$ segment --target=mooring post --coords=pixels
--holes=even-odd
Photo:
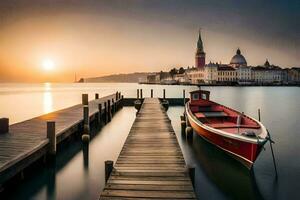
[[[104,102],[104,119],[105,125],[108,121],[108,113],[107,102]]]
[[[195,167],[189,167],[188,169],[190,178],[194,189],[195,187]]]
[[[118,109],[118,92],[116,92],[115,101],[115,108],[117,112]]]
[[[258,109],[258,120],[261,121],[261,116],[260,109]]]
[[[186,124],[185,117],[184,116],[180,116],[181,122],[181,132],[183,136],[185,133],[186,128]]]
[[[106,101],[108,102],[108,121],[111,121],[111,101],[110,100]]]
[[[124,100],[124,96],[122,94],[121,96],[121,109],[123,106]]]
[[[102,105],[100,102],[98,105],[98,122],[100,125],[102,118],[101,120],[102,109]]]
[[[95,99],[99,99],[99,94],[97,93],[95,93]]]
[[[112,113],[115,114],[116,112],[116,104],[114,99],[111,100],[112,104]]]
[[[189,142],[193,142],[193,131],[192,127],[188,126],[187,125],[185,131],[187,139]]]
[[[114,162],[110,160],[106,160],[108,161],[105,161],[105,182],[107,182],[112,172],[113,168],[113,164]]]
[[[151,89],[151,98],[153,98],[153,89]]]
[[[8,133],[9,131],[9,118],[0,118],[0,134]]]
[[[82,141],[85,142],[89,142],[90,137],[89,134],[90,130],[89,123],[89,113],[88,98],[88,94],[84,94],[82,95],[83,105],[83,116],[84,128],[82,137]]]
[[[183,104],[184,106],[186,102],[185,95],[185,89],[183,89]]]
[[[116,102],[116,110],[118,110],[118,106],[119,102],[118,99],[119,101],[118,97],[118,95],[119,97],[118,92],[116,92],[116,98],[115,96]]]
[[[165,99],[165,89],[163,89],[163,99]]]
[[[82,105],[88,105],[88,94],[82,94]]]
[[[143,91],[144,90],[140,89],[140,98],[143,99]]]
[[[56,139],[55,126],[55,122],[53,121],[47,121],[47,137],[49,141],[49,146],[48,153],[51,157],[55,157],[56,153]]]
[[[139,89],[137,89],[137,99],[139,99]]]

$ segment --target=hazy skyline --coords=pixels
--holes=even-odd
[[[300,2],[295,0],[287,2],[279,0],[273,1],[265,1],[257,0],[249,1],[227,0],[222,1],[212,0],[128,0],[88,0],[84,1],[74,0],[1,0],[0,5],[0,82],[34,82],[57,81],[73,81],[75,72],[77,73],[77,77],[90,77],[117,73],[144,72],[167,70],[173,67],[186,66],[193,66],[199,27],[202,27],[202,36],[207,61],[228,63],[239,46],[249,65],[262,65],[268,57],[270,63],[284,67],[299,66],[300,44]],[[45,60],[52,60],[54,64],[54,69],[49,71],[43,69],[42,65]]]

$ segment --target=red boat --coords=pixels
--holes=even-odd
[[[257,120],[237,111],[209,100],[210,91],[199,90],[189,93],[191,94],[190,101],[186,103],[185,112],[187,122],[196,133],[208,141],[226,152],[244,165],[249,169],[251,169],[253,164],[260,153],[267,140],[268,133],[264,125]]]

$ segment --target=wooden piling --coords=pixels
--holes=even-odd
[[[88,94],[82,94],[82,104],[84,105],[88,105]]]
[[[84,105],[83,108],[83,114],[84,120],[83,118],[84,124],[84,128],[82,137],[82,141],[84,142],[88,142],[89,140],[90,129],[89,124],[89,109],[88,105]]]
[[[143,91],[144,90],[140,89],[140,98],[143,99]]]
[[[185,89],[183,89],[183,104],[184,106],[186,102],[185,93]]]
[[[116,111],[116,106],[113,98],[112,101],[112,114],[114,115]]]
[[[0,134],[8,133],[9,131],[9,119],[7,118],[0,118]]]
[[[151,89],[151,98],[153,98],[153,89]]]
[[[52,156],[55,156],[56,154],[56,137],[55,126],[55,122],[53,121],[48,121],[47,124],[47,138],[49,139],[49,143],[48,154]]]
[[[187,136],[188,141],[192,142],[193,140],[193,130],[190,126],[186,126],[185,132],[186,134],[186,138]]]
[[[121,108],[123,108],[124,97],[125,96],[121,95]]]
[[[102,112],[102,105],[100,102],[98,105],[98,122],[100,125],[102,118],[101,116]]]
[[[189,167],[188,169],[190,178],[194,189],[195,187],[195,167]]]
[[[106,160],[108,161],[105,161],[105,182],[107,182],[113,170],[113,164],[114,162],[110,160]]]
[[[186,124],[185,117],[184,116],[180,116],[181,122],[181,132],[183,136],[185,133],[186,128]]]
[[[139,89],[137,89],[137,99],[139,99]]]
[[[107,103],[108,113],[108,121],[111,121],[112,114],[111,113],[111,101],[110,100],[106,101],[109,103]]]
[[[97,93],[95,93],[95,99],[99,99],[99,94]]]
[[[261,113],[259,108],[258,111],[258,120],[261,121]]]
[[[84,128],[82,137],[82,141],[84,142],[88,142],[89,140],[89,134],[90,130],[89,123],[89,113],[88,98],[88,94],[82,94],[83,111],[83,120]]]
[[[164,100],[166,96],[165,93],[165,89],[163,89],[163,98]]]
[[[104,119],[105,125],[108,121],[108,113],[107,102],[104,102]]]

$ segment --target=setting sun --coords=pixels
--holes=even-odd
[[[43,59],[42,66],[44,70],[49,71],[54,69],[55,65],[53,61],[54,60],[49,59],[45,59],[44,61]]]

